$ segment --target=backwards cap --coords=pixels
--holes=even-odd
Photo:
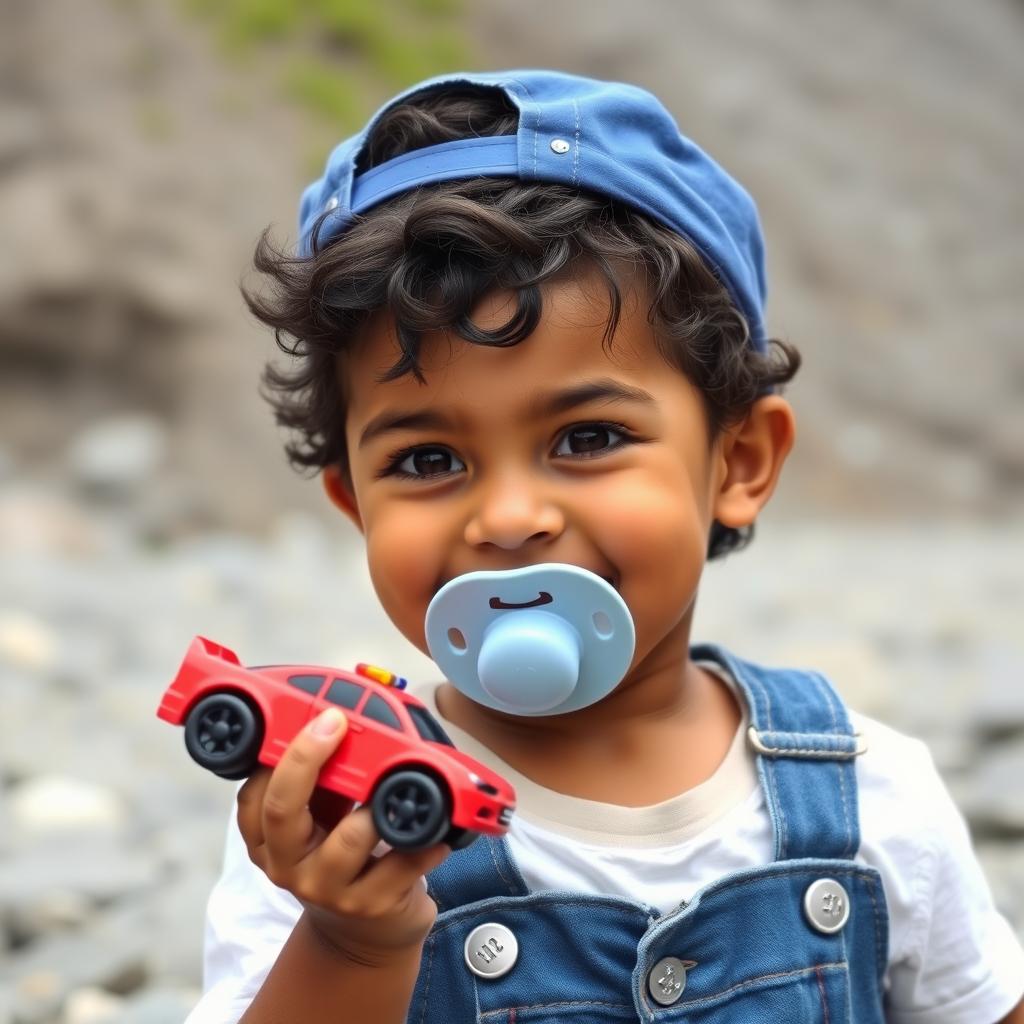
[[[698,146],[679,131],[671,115],[653,94],[630,84],[601,81],[550,70],[524,69],[490,73],[460,72],[429,78],[395,96],[377,111],[360,133],[340,143],[329,155],[324,175],[304,189],[299,212],[299,254],[310,256],[312,226],[323,211],[332,211],[319,230],[318,246],[341,234],[352,224],[352,217],[398,194],[428,183],[482,176],[553,182],[604,194],[643,213],[691,241],[747,319],[752,346],[763,352],[767,345],[763,316],[765,297],[764,247],[756,207],[748,193]],[[445,85],[473,85],[500,89],[520,113],[516,135],[462,139],[416,149],[356,175],[355,163],[376,123],[386,111],[413,95]]]

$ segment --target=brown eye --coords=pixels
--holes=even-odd
[[[451,452],[442,448],[419,448],[407,453],[393,465],[397,475],[419,478],[439,476],[453,472],[464,467],[460,460]]]
[[[624,434],[608,425],[596,423],[583,425],[571,428],[564,433],[555,451],[555,455],[587,455],[604,452],[618,447],[624,440]]]

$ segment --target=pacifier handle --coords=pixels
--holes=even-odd
[[[539,610],[526,610],[495,619],[485,631],[477,663],[480,685],[502,710],[518,714],[541,714],[563,703],[572,693],[578,683],[582,645],[580,636],[568,622],[559,616]]]

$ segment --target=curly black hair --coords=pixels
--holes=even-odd
[[[357,217],[342,235],[320,241],[327,211],[313,224],[310,255],[293,255],[274,247],[265,228],[254,253],[254,267],[273,281],[269,294],[259,296],[242,285],[243,297],[254,316],[274,329],[277,347],[294,359],[284,370],[267,362],[260,391],[273,407],[277,422],[298,434],[284,448],[293,467],[321,469],[334,464],[347,473],[344,394],[338,392],[337,356],[352,344],[358,329],[374,311],[386,307],[393,316],[402,354],[383,379],[410,373],[422,380],[418,354],[424,332],[448,329],[475,345],[512,346],[526,338],[541,320],[543,282],[590,264],[607,280],[611,309],[603,343],[609,346],[621,315],[620,267],[641,272],[651,298],[647,313],[663,356],[701,391],[712,442],[726,426],[740,421],[757,398],[791,380],[801,363],[799,352],[789,343],[772,338],[763,354],[749,344],[749,327],[722,284],[688,240],[624,204],[590,191],[552,183],[480,177],[430,184],[399,195]],[[356,163],[362,172],[411,150],[455,139],[515,134],[519,114],[500,89],[462,85],[422,91],[389,109],[376,124]],[[478,301],[493,288],[515,292],[518,308],[503,327],[483,331],[468,318]],[[738,530],[713,523],[707,557],[714,558],[750,542],[753,526]]]

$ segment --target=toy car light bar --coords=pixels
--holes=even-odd
[[[390,686],[400,690],[407,689],[407,680],[386,669],[366,663],[358,663],[355,669],[356,673],[383,685]]]

